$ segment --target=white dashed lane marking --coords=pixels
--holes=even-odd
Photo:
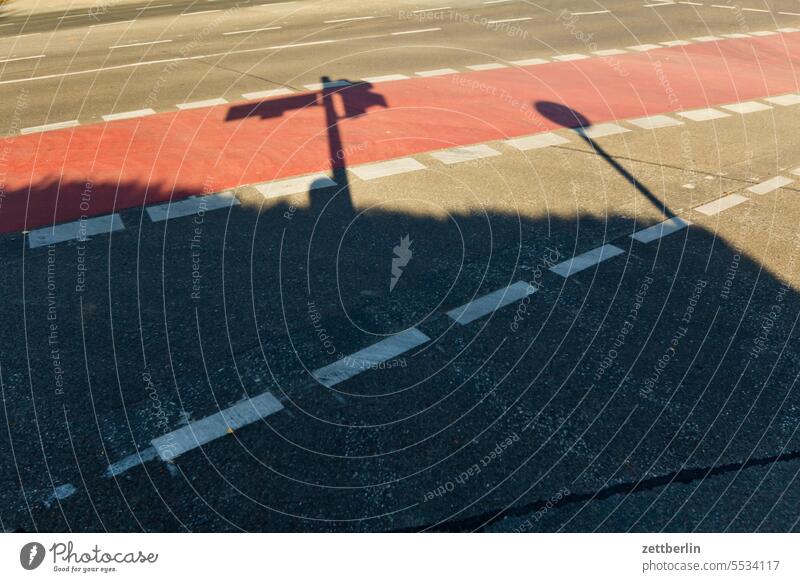
[[[680,112],[676,114],[682,117],[695,121],[704,121],[718,119],[728,117],[731,115],[730,114],[711,108],[700,109]]]
[[[421,77],[431,77],[452,74],[456,74],[459,72],[455,69],[449,68],[443,68],[441,69],[429,70],[416,72],[415,74]]]
[[[69,121],[59,122],[24,128],[19,131],[23,135],[48,131],[71,128],[78,126],[79,122],[76,120],[71,120]]]
[[[474,145],[450,149],[431,153],[430,156],[443,163],[450,165],[468,161],[490,157],[499,156],[500,152],[486,145]]]
[[[275,26],[273,27],[267,27],[254,29],[231,31],[222,33],[223,36],[228,35],[232,35],[247,34],[259,32],[277,30],[283,28],[280,26]]]
[[[591,139],[624,133],[629,132],[630,130],[614,123],[603,123],[583,128],[576,129],[575,131],[582,134]]]
[[[370,180],[408,172],[416,171],[425,169],[425,166],[413,158],[408,157],[388,161],[356,166],[350,168],[351,172],[363,180]]]
[[[558,55],[552,58],[555,60],[564,62],[569,61],[574,61],[589,58],[588,55],[581,54],[577,53],[572,54]]]
[[[569,140],[555,133],[544,133],[535,135],[505,140],[507,144],[522,151],[560,145],[571,142]]]
[[[268,392],[252,398],[247,399],[217,413],[152,440],[151,443],[159,457],[164,461],[169,461],[187,452],[277,412],[284,408],[282,404]]]
[[[440,31],[442,28],[428,28],[426,29],[420,29],[394,32],[390,33],[393,36],[416,34],[430,32]]]
[[[72,240],[84,240],[90,236],[124,230],[124,225],[120,216],[116,213],[109,215],[105,215],[67,223],[35,229],[30,232],[28,238],[30,248],[35,248]]]
[[[530,58],[526,59],[516,60],[510,61],[511,64],[519,66],[529,66],[545,64],[551,62],[542,58]]]
[[[507,67],[507,65],[502,63],[483,63],[485,64],[468,65],[467,68],[474,71],[479,71],[499,69]]]
[[[305,88],[312,91],[317,91],[323,89],[345,87],[350,85],[350,82],[343,80],[332,80],[319,83],[314,83],[305,85]]]
[[[603,50],[594,51],[592,54],[603,57],[613,56],[617,56],[627,54],[627,51],[622,49],[605,49]]]
[[[749,200],[746,197],[738,194],[732,194],[695,208],[696,211],[708,216],[715,215],[723,211],[738,205]]]
[[[325,174],[321,173],[315,174],[260,184],[255,187],[262,195],[269,198],[299,193],[305,193],[317,189],[337,186],[337,183]]]
[[[115,121],[128,119],[152,115],[156,113],[152,108],[148,108],[132,111],[122,112],[113,114],[103,115],[102,118],[106,121]]]
[[[261,99],[292,94],[293,92],[292,90],[283,88],[273,89],[254,92],[242,94],[243,98],[248,100],[255,99]]]
[[[490,293],[447,312],[449,317],[461,325],[466,325],[492,312],[500,309],[525,297],[534,293],[539,289],[526,281],[518,281],[513,284]]]
[[[656,49],[663,48],[662,46],[655,44],[640,44],[642,45],[637,45],[626,47],[630,50],[638,52],[644,52]]]
[[[135,47],[155,45],[160,44],[169,43],[174,42],[170,39],[163,40],[159,40],[142,42],[127,44],[118,45],[110,46],[109,49],[115,49]]]
[[[680,121],[665,115],[656,115],[654,116],[628,120],[630,123],[644,129],[654,129],[681,125],[684,123]]]
[[[153,447],[148,447],[139,452],[129,455],[118,461],[109,465],[104,474],[104,477],[108,478],[117,476],[139,465],[157,459],[158,455]]]
[[[784,106],[788,106],[800,104],[800,92],[795,94],[790,94],[772,97],[763,98],[764,100],[773,104]]]
[[[617,256],[624,253],[624,250],[611,244],[606,244],[560,263],[550,268],[552,272],[565,278],[598,264],[601,262]]]
[[[783,187],[794,182],[794,180],[780,176],[778,176],[762,182],[746,189],[750,192],[758,195],[762,195]]]
[[[20,61],[36,59],[44,58],[46,55],[43,54],[39,55],[29,56],[12,58],[0,59],[0,64],[2,64]]]
[[[221,98],[213,98],[215,99],[210,99],[192,102],[182,103],[176,105],[178,109],[185,110],[209,107],[220,105],[224,105],[228,103],[227,99]]]
[[[324,386],[330,388],[365,371],[378,366],[412,349],[429,341],[429,337],[415,327],[392,336],[313,372],[313,377]]]
[[[240,204],[237,198],[230,192],[222,192],[224,193],[206,196],[189,198],[174,202],[164,204],[149,206],[146,209],[151,221],[156,222],[164,221],[169,219],[195,215],[200,212],[204,212],[227,208]]]
[[[674,217],[639,231],[629,236],[640,243],[648,243],[679,231],[691,224],[690,222],[679,217]]]
[[[670,47],[683,46],[693,44],[689,41],[685,40],[672,40],[670,41],[666,41],[659,44]]]
[[[745,114],[767,110],[771,109],[771,106],[766,104],[755,101],[749,101],[747,102],[743,102],[725,105],[721,105],[722,108],[735,113],[741,114]]]
[[[370,77],[365,77],[361,80],[371,83],[388,82],[392,81],[405,80],[410,78],[406,75],[400,74],[389,74],[387,75],[376,76]]]

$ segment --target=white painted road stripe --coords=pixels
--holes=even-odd
[[[430,340],[430,338],[416,328],[411,328],[381,341],[313,372],[313,377],[324,386],[330,388],[365,371],[388,361]]]
[[[468,161],[490,157],[499,156],[500,152],[486,145],[481,144],[479,145],[467,146],[429,153],[432,157],[445,164],[450,165]]]
[[[669,41],[661,42],[660,44],[664,45],[669,47],[684,46],[692,44],[690,41],[684,40],[673,40]]]
[[[231,191],[217,194],[206,196],[189,198],[182,200],[158,205],[148,206],[146,209],[151,221],[156,222],[164,221],[170,219],[194,215],[200,212],[206,212],[224,208],[228,208],[241,204]]]
[[[350,86],[350,82],[343,80],[332,80],[321,83],[314,83],[305,85],[305,88],[312,91],[317,91],[322,89],[335,88]]]
[[[592,52],[594,55],[603,57],[612,56],[616,56],[620,55],[627,54],[627,50],[617,49],[605,49]]]
[[[243,99],[260,99],[291,94],[294,92],[290,89],[282,88],[277,89],[273,89],[254,92],[242,94]]]
[[[558,264],[550,268],[551,271],[565,278],[598,264],[601,262],[624,253],[624,250],[611,244],[606,244]]]
[[[702,36],[698,37],[695,37],[691,40],[693,40],[697,42],[713,42],[722,40],[724,40],[719,37],[715,36]]]
[[[109,49],[114,49],[134,47],[145,46],[174,42],[170,39],[166,39],[164,40],[160,40],[143,42],[127,44],[110,46]]]
[[[586,55],[577,53],[572,54],[567,54],[555,56],[554,60],[565,62],[566,61],[572,61],[590,58]]]
[[[577,16],[595,15],[600,14],[605,14],[611,12],[608,10],[597,10],[597,11],[575,12],[572,13],[572,15]]]
[[[185,453],[277,412],[283,409],[282,404],[268,392],[240,402],[224,410],[152,440],[151,443],[160,458],[164,461],[170,461]]]
[[[679,217],[674,217],[639,231],[629,236],[640,243],[648,243],[679,231],[691,224],[690,222]]]
[[[800,167],[798,167],[794,169],[789,172],[792,173],[792,174],[800,176]]]
[[[23,57],[9,58],[0,60],[0,64],[2,64],[26,60],[37,59],[43,58],[47,55],[42,54],[40,55],[29,56]]]
[[[80,123],[76,120],[67,121],[47,124],[20,129],[20,133],[23,135],[48,131],[70,128],[78,126]]]
[[[381,76],[365,77],[361,79],[364,81],[370,83],[387,82],[391,81],[404,80],[409,79],[409,77],[405,75],[401,74],[390,74]]]
[[[747,198],[738,194],[731,194],[727,196],[695,208],[696,211],[709,216],[715,215],[723,211],[747,201]]]
[[[405,31],[394,32],[390,33],[393,36],[401,35],[405,35],[421,33],[437,31],[441,31],[441,28],[429,28],[425,29],[420,29]]]
[[[785,186],[794,182],[794,180],[782,176],[778,176],[765,181],[750,187],[746,189],[750,192],[759,195],[765,194]]]
[[[402,158],[383,162],[355,166],[350,168],[351,172],[363,180],[368,180],[390,176],[402,173],[410,172],[425,169],[425,166],[413,158]]]
[[[656,44],[643,44],[637,45],[627,47],[627,49],[632,50],[638,52],[644,52],[660,48],[662,47]]]
[[[768,31],[764,30],[766,31],[754,31],[750,33],[751,35],[761,37],[774,35],[778,34],[777,32],[773,31]]]
[[[123,112],[113,114],[103,115],[102,118],[106,121],[113,121],[122,120],[152,115],[156,113],[153,109],[147,108],[133,111]]]
[[[354,17],[332,20],[324,21],[325,24],[339,23],[355,21],[367,20],[374,19],[376,16],[364,16],[360,17]]]
[[[772,97],[763,98],[764,100],[769,102],[775,104],[783,106],[787,106],[800,104],[800,93],[796,93],[794,94],[783,95]]]
[[[109,465],[104,474],[104,477],[108,478],[117,476],[137,466],[158,458],[158,455],[153,447],[147,447],[139,452],[129,455],[118,461]]]
[[[272,26],[274,27],[269,27],[253,29],[232,31],[222,33],[222,35],[233,35],[253,33],[257,32],[266,31],[277,30],[283,28],[280,26]]]
[[[444,7],[413,10],[412,13],[417,14],[436,11],[449,10],[453,8],[449,6],[444,6]]]
[[[421,71],[414,73],[421,77],[429,77],[445,75],[450,74],[455,74],[459,72],[455,69],[449,68],[444,68],[435,70]]]
[[[522,151],[560,145],[565,143],[569,143],[569,140],[559,135],[552,133],[543,133],[530,136],[508,139],[505,143]]]
[[[498,20],[493,20],[487,21],[487,25],[499,24],[504,23],[512,22],[527,21],[532,19],[532,17],[521,17],[517,18],[514,18]]]
[[[124,225],[119,214],[115,213],[110,215],[106,215],[35,229],[28,234],[29,248],[35,248],[72,240],[84,241],[91,236],[124,230]]]
[[[591,139],[629,132],[630,130],[614,123],[603,123],[583,128],[576,128],[575,131]]]
[[[683,122],[665,115],[657,115],[653,116],[628,120],[632,124],[644,129],[654,129],[682,125]]]
[[[483,63],[485,64],[468,65],[467,68],[476,71],[492,70],[495,69],[506,68],[508,65],[501,63]]]
[[[536,292],[539,288],[524,281],[518,281],[513,284],[485,295],[466,304],[448,311],[447,315],[457,323],[461,325],[466,325],[492,312],[500,309],[523,298]]]
[[[730,114],[711,108],[700,109],[680,112],[676,112],[680,116],[695,121],[702,121],[718,119],[728,117],[730,116]]]
[[[547,60],[542,58],[531,58],[527,59],[517,60],[510,61],[510,63],[518,66],[528,66],[546,64],[551,62]]]
[[[743,102],[725,105],[720,106],[723,108],[734,113],[745,114],[767,110],[773,108],[769,105],[755,101],[749,101],[747,102]]]
[[[301,193],[305,193],[316,189],[328,187],[334,187],[338,184],[325,174],[321,173],[314,174],[285,180],[270,182],[255,186],[258,191],[266,197],[275,197],[292,194]]]
[[[192,102],[182,103],[176,105],[178,109],[185,110],[207,107],[215,106],[220,105],[224,105],[228,103],[226,99],[222,98],[216,98],[212,99],[204,100]]]

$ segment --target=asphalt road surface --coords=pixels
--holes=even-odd
[[[723,2],[420,0],[415,2],[103,1],[16,2],[0,3],[0,387],[0,527],[9,531],[800,531],[800,351],[800,231],[800,5],[794,0]]]

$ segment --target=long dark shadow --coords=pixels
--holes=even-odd
[[[538,112],[546,118],[564,127],[574,131],[599,155],[616,171],[631,184],[669,219],[675,216],[663,200],[659,199],[655,194],[620,164],[595,141],[587,135],[586,130],[592,126],[591,121],[579,112],[561,104],[547,101],[539,101],[534,104]]]

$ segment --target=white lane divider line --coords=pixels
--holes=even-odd
[[[391,36],[407,35],[439,31],[442,29],[440,28],[428,28],[424,29],[419,29],[404,31],[399,31],[390,33]]]
[[[35,248],[72,240],[85,241],[88,237],[100,234],[110,233],[115,231],[124,230],[124,224],[119,214],[115,213],[110,215],[105,215],[52,226],[42,227],[31,231],[28,236],[29,248]]]
[[[112,114],[104,115],[102,117],[104,121],[112,121],[123,120],[147,116],[155,114],[155,110],[149,108],[137,110],[117,113]]]
[[[643,44],[637,45],[627,47],[627,49],[638,52],[644,52],[656,49],[663,48],[663,47],[657,44]]]
[[[246,34],[267,31],[277,30],[283,28],[280,26],[274,26],[268,27],[254,29],[231,31],[222,33],[223,36],[232,35]]]
[[[41,55],[37,55],[21,57],[9,58],[1,59],[0,64],[2,64],[14,62],[27,60],[38,59],[46,57],[46,55],[42,54]]]
[[[305,88],[311,91],[318,91],[324,89],[337,88],[349,86],[352,84],[348,81],[344,80],[333,80],[320,83],[314,83],[305,85]]]
[[[361,80],[369,83],[388,82],[392,81],[405,80],[409,79],[409,77],[405,75],[401,74],[388,74],[379,76],[365,77]]]
[[[532,20],[532,17],[520,17],[516,18],[505,19],[495,20],[490,20],[485,23],[488,25],[500,24],[505,23],[516,22],[527,21]]]
[[[782,176],[778,176],[747,188],[748,191],[754,194],[761,195],[771,192],[794,182],[794,180]]]
[[[524,151],[560,145],[571,141],[555,133],[542,133],[533,135],[505,140],[505,143],[519,150]]]
[[[270,46],[265,48],[264,50],[279,50],[292,48],[296,48],[328,44],[351,39],[330,39],[328,40],[312,41],[301,43],[294,43],[279,45]],[[238,51],[233,51],[228,54],[233,54]]]
[[[789,33],[800,32],[800,28],[792,27],[784,27],[779,29],[778,27],[777,32],[785,33]],[[798,16],[800,16],[800,13],[779,12],[779,14]]]
[[[663,46],[671,47],[691,45],[692,43],[690,41],[684,40],[672,40],[668,41],[662,42],[659,44],[665,45]]]
[[[246,93],[242,94],[243,98],[248,100],[269,98],[279,96],[287,95],[295,93],[292,90],[284,88],[280,88],[278,89],[273,89],[254,92]]]
[[[354,17],[339,19],[323,21],[323,23],[328,24],[340,23],[356,21],[370,20],[376,18],[375,16],[362,16],[360,17]]]
[[[381,162],[354,166],[350,168],[350,171],[362,180],[370,180],[408,172],[416,171],[426,169],[426,166],[413,158],[407,157]]]
[[[613,123],[600,123],[600,124],[584,127],[575,128],[574,131],[591,139],[624,133],[629,132],[629,129]]]
[[[210,107],[220,105],[224,105],[228,103],[227,99],[221,98],[213,98],[215,99],[202,100],[193,102],[181,103],[176,105],[178,109],[183,110],[187,110],[199,108]]]
[[[711,108],[701,108],[703,109],[689,110],[690,111],[677,112],[677,115],[693,121],[702,121],[713,120],[728,117],[730,116],[730,114]]]
[[[750,38],[750,35],[749,35],[745,33],[728,33],[730,34],[725,34],[719,35],[725,38],[732,39],[743,39]]]
[[[492,70],[497,69],[505,68],[509,65],[502,63],[485,63],[481,64],[469,65],[466,67],[471,70],[476,71]]]
[[[485,158],[499,156],[500,152],[486,145],[477,145],[467,146],[429,153],[430,156],[445,164],[451,165],[463,162]]]
[[[283,409],[283,405],[269,392],[244,400],[220,412],[199,420],[152,440],[151,444],[162,461],[170,461],[185,453],[224,436],[275,413]]]
[[[617,56],[627,54],[627,51],[622,49],[604,49],[602,50],[594,51],[592,54],[603,57],[613,56]]]
[[[135,20],[126,20],[124,21],[119,21],[99,24],[89,25],[89,28],[103,27],[108,26],[123,24],[129,24],[135,22]]]
[[[589,58],[588,55],[577,53],[570,54],[566,54],[554,56],[553,59],[559,61],[564,62],[580,60]]]
[[[798,167],[794,169],[789,172],[793,174],[793,175],[797,175],[800,176],[800,167]]]
[[[453,8],[450,6],[444,6],[444,7],[421,9],[410,11],[414,14],[423,14],[421,13],[440,11],[446,10],[450,10]]]
[[[163,204],[148,206],[146,210],[152,222],[159,222],[174,218],[178,218],[235,206],[240,204],[239,200],[234,196],[232,192],[223,192],[218,194],[189,198],[178,201]]]
[[[447,312],[448,316],[460,325],[466,325],[472,322],[536,292],[538,288],[530,283],[523,281],[518,281],[506,287],[499,289]]]
[[[20,129],[20,134],[24,135],[69,128],[75,127],[79,125],[78,120],[71,120],[69,121],[59,122],[24,128]]]
[[[300,193],[305,193],[317,189],[337,186],[337,183],[324,173],[318,173],[284,180],[269,182],[255,186],[256,190],[260,192],[263,196],[268,198]]]
[[[72,483],[67,483],[55,487],[50,491],[48,495],[42,499],[42,503],[48,508],[58,501],[64,500],[76,493],[77,489]]]
[[[683,125],[683,122],[675,119],[666,115],[655,115],[652,116],[628,120],[628,122],[643,129],[654,129]]]
[[[598,10],[596,11],[574,12],[570,13],[574,16],[584,16],[610,13],[610,10]]]
[[[198,15],[218,12],[222,10],[220,9],[211,9],[210,10],[206,10],[191,12],[187,12],[181,13],[177,16],[185,16]]]
[[[612,244],[607,244],[576,256],[560,263],[550,268],[550,271],[565,278],[598,264],[604,261],[624,253],[624,250]]]
[[[711,35],[707,36],[693,37],[692,40],[696,42],[713,42],[723,40],[723,39],[717,36],[709,36]]]
[[[695,208],[695,211],[708,216],[715,215],[723,211],[738,205],[749,200],[746,197],[738,194],[731,194]]]
[[[673,218],[663,221],[647,228],[641,230],[633,234],[629,235],[632,239],[645,244],[677,232],[691,225],[691,222],[679,217],[673,217]]]
[[[345,357],[327,366],[315,370],[311,375],[323,386],[330,388],[367,370],[371,369],[429,341],[429,337],[416,328],[411,328],[380,341],[353,354]]]
[[[153,447],[148,447],[140,451],[127,456],[116,462],[109,465],[104,473],[104,477],[109,478],[120,475],[133,468],[147,462],[157,459],[158,455],[156,451]]]
[[[762,31],[754,31],[750,33],[750,34],[754,36],[761,37],[769,36],[779,34],[775,31],[771,31],[766,30]]]
[[[793,93],[795,94],[790,94],[764,98],[764,101],[770,102],[770,103],[782,106],[787,106],[800,104],[800,93]]]
[[[742,11],[746,11],[764,13],[770,13],[770,10],[764,9],[752,8],[744,7],[746,8],[741,8]]]
[[[133,47],[146,46],[174,42],[170,39],[163,40],[150,41],[135,43],[116,45],[110,46],[109,49],[116,49]]]
[[[459,72],[455,69],[449,68],[438,69],[415,72],[416,75],[422,77],[431,77],[452,74],[456,74]]]
[[[512,64],[518,66],[529,66],[545,64],[551,62],[546,59],[542,58],[529,58],[528,59],[514,60],[509,62]]]
[[[720,106],[722,108],[735,113],[742,114],[747,114],[771,109],[773,108],[769,105],[755,101],[747,101],[745,102],[736,103]]]

